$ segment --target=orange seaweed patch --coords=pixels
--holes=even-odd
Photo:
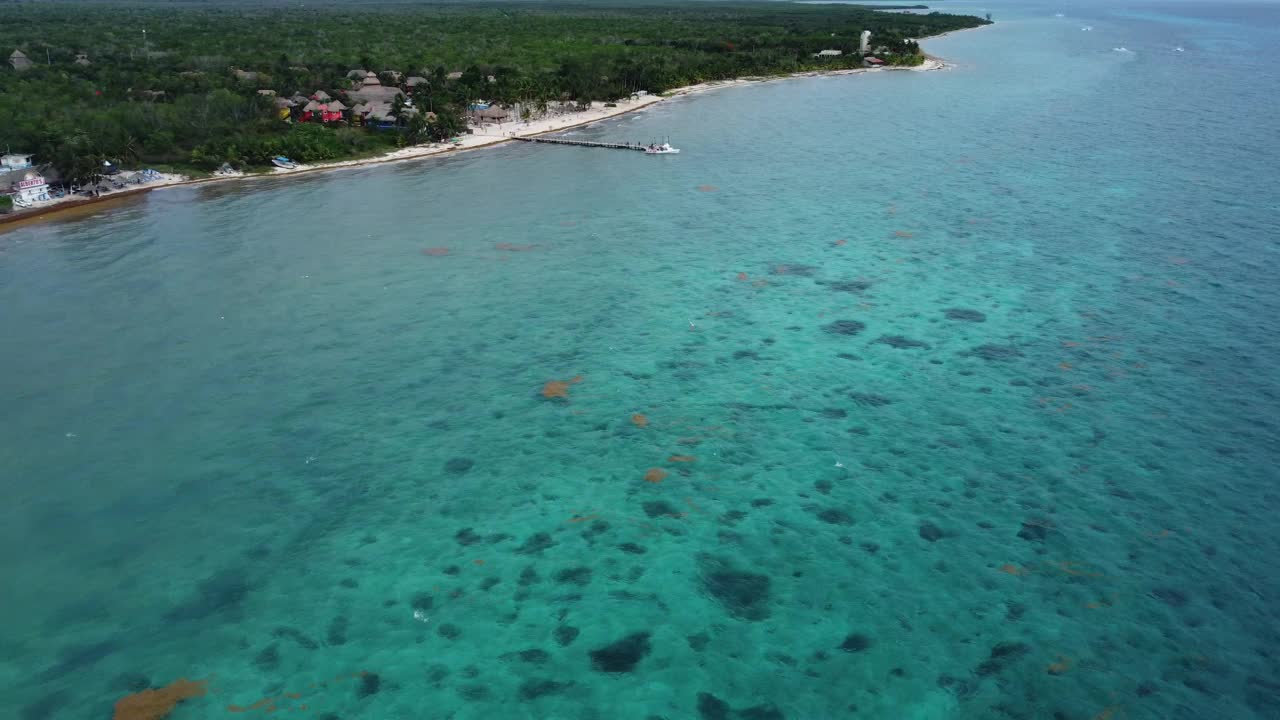
[[[1156,533],[1145,533],[1146,537],[1154,539],[1166,537],[1170,535],[1171,531],[1167,529],[1163,529]]]
[[[477,559],[472,562],[476,565],[484,565],[485,561],[482,559]]]
[[[1166,259],[1171,263],[1177,265],[1187,265],[1190,261],[1188,258],[1184,257],[1173,256]]]
[[[1066,361],[1059,363],[1058,367],[1063,370],[1068,370],[1072,369],[1072,365]]]
[[[1004,573],[1019,576],[1029,574],[1030,570],[1019,567],[1015,565],[1006,563],[1000,566],[999,570]]]
[[[248,706],[239,706],[232,704],[227,706],[227,711],[234,713],[243,713],[261,709],[268,713],[273,712],[277,709],[275,703],[276,698],[272,697],[266,697]]]
[[[1114,717],[1121,707],[1120,705],[1113,705],[1105,708],[1097,715],[1095,716],[1094,720],[1109,720]]]
[[[1072,665],[1070,658],[1060,655],[1057,662],[1048,665],[1047,670],[1048,673],[1054,675],[1060,675],[1068,671]]]
[[[649,421],[645,415],[641,414],[633,414],[631,417],[631,422],[636,426],[642,428],[647,427]]]
[[[668,473],[664,470],[660,468],[651,468],[645,474],[644,479],[646,482],[655,483],[659,483],[668,476]]]
[[[836,246],[843,246],[847,245],[847,240],[845,239],[839,239],[832,243]]]
[[[584,379],[583,375],[578,375],[567,381],[549,381],[545,383],[542,391],[542,395],[547,398],[568,398],[569,384],[576,384],[581,383]]]
[[[743,272],[739,272],[735,278],[739,281],[745,281],[749,279],[748,273]]]
[[[114,706],[113,720],[162,720],[181,702],[190,698],[204,696],[207,692],[207,681],[191,681],[179,678],[164,688],[146,690],[121,698]]]
[[[894,236],[898,238],[912,238],[914,234],[908,231],[899,230],[894,231]]]
[[[1089,609],[1097,609],[1113,607],[1115,603],[1116,597],[1115,595],[1110,595],[1098,601],[1088,603],[1083,606]]]
[[[668,458],[669,462],[685,463],[694,462],[696,458],[694,456],[684,455],[673,455]]]
[[[704,184],[697,186],[697,190],[704,192],[715,192],[720,189],[716,186],[708,184]]]
[[[433,248],[427,248],[422,251],[424,255],[433,256],[444,256],[449,254],[449,249],[444,247],[435,247]]]
[[[1058,568],[1067,574],[1075,576],[1088,577],[1104,577],[1101,573],[1090,572],[1079,568],[1080,564],[1073,561],[1062,561],[1057,564]]]

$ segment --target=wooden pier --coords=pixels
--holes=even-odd
[[[576,146],[638,151],[644,152],[647,146],[642,144],[618,143],[610,143],[543,137],[523,137],[515,136],[510,139],[528,142],[569,145]]]

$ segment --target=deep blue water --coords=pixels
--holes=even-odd
[[[575,133],[608,140],[670,136],[685,152],[672,158],[546,146],[502,147],[436,160],[272,181],[161,191],[86,218],[0,232],[1,564],[0,718],[109,718],[117,698],[184,678],[208,680],[209,695],[179,705],[173,720],[284,713],[325,718],[1099,718],[1280,718],[1278,476],[1280,262],[1280,4],[1230,2],[945,4],[952,12],[993,12],[997,25],[925,43],[955,70],[794,80],[712,91]]]

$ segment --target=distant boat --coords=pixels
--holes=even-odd
[[[1184,48],[1179,46],[1180,47],[1175,47],[1175,51],[1178,52],[1184,52]]]
[[[298,166],[293,161],[286,157],[280,156],[271,159],[272,164],[283,169],[294,169]]]
[[[1080,29],[1083,31],[1092,31],[1094,27],[1090,26],[1084,26]]]
[[[676,154],[680,153],[680,150],[672,147],[669,143],[663,143],[659,145],[650,145],[645,148],[645,154]]]
[[[1122,46],[1120,47],[1113,48],[1113,51],[1117,52],[1128,53],[1132,53],[1132,51]]]
[[[1062,13],[1055,13],[1054,17],[1058,18],[1062,18],[1066,16]]]

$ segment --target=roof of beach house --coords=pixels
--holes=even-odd
[[[396,96],[405,94],[399,88],[392,86],[386,86],[378,84],[368,84],[347,92],[350,98],[360,102],[371,103],[384,103],[391,104]]]
[[[418,76],[410,76],[406,81],[406,85],[410,87],[415,87],[418,85],[425,85],[430,83],[426,78]]]
[[[322,90],[317,90],[310,98],[321,101],[328,101],[332,97]]]
[[[377,78],[376,74],[371,71],[366,74],[363,80],[363,84],[367,86],[370,85],[381,85],[381,81]]]

